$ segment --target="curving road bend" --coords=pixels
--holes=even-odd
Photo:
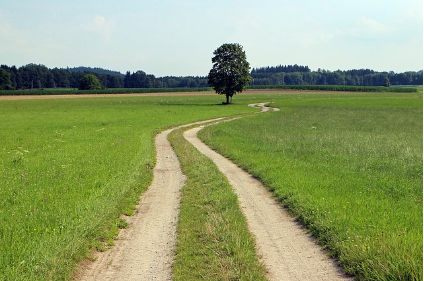
[[[212,160],[226,177],[232,186],[239,199],[241,209],[246,217],[250,232],[256,237],[256,250],[267,270],[267,279],[272,280],[286,281],[293,280],[351,280],[341,270],[321,249],[293,218],[279,205],[263,185],[259,181],[226,158],[209,148],[197,137],[197,133],[208,124],[188,130],[184,133],[184,137],[203,154]],[[262,108],[263,113],[270,109],[263,106],[266,104],[249,105]]]
[[[256,238],[257,252],[268,271],[267,276],[269,280],[349,280],[340,270],[334,262],[327,257],[313,240],[281,207],[273,198],[263,185],[226,158],[213,151],[197,138],[197,132],[211,123],[226,122],[242,117],[232,119],[218,118],[184,125],[167,130],[157,135],[155,142],[157,152],[156,165],[153,171],[153,180],[149,188],[142,196],[135,215],[128,218],[130,227],[121,231],[114,247],[103,253],[98,253],[97,260],[85,266],[83,271],[79,273],[77,279],[86,281],[103,280],[171,280],[173,254],[176,238],[176,228],[179,213],[180,193],[185,181],[185,177],[182,173],[178,159],[167,138],[168,134],[176,129],[189,126],[207,124],[184,132],[184,137],[205,155],[212,159],[218,167],[227,177],[239,199],[241,208],[245,215],[251,232]],[[260,113],[268,111],[270,107],[265,107],[265,103],[249,105],[263,109]]]

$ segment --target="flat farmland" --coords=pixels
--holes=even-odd
[[[278,113],[251,116],[235,121],[205,128],[200,134],[204,141],[254,175],[273,191],[276,197],[342,265],[346,271],[363,280],[421,280],[422,274],[422,93],[358,93],[258,90],[235,96],[233,105],[221,106],[222,96],[206,94],[142,94],[138,96],[102,96],[66,99],[61,96],[49,99],[0,100],[1,136],[0,154],[0,280],[66,280],[71,278],[77,263],[89,255],[93,248],[104,250],[111,246],[118,230],[127,226],[120,214],[131,215],[137,202],[152,180],[152,170],[155,165],[154,136],[165,129],[195,121],[254,112],[247,104],[257,102],[271,102],[282,110]],[[194,271],[195,262],[186,267]],[[175,262],[181,268],[181,259]]]

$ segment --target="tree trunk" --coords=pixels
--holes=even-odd
[[[226,104],[229,104],[229,97],[230,97],[227,93],[226,98]]]

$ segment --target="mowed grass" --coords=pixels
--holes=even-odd
[[[76,263],[87,255],[93,247],[102,250],[112,243],[118,229],[126,226],[125,221],[119,219],[120,213],[130,214],[141,193],[148,187],[152,177],[152,169],[155,164],[154,136],[163,129],[188,122],[254,111],[243,104],[229,107],[218,105],[222,99],[217,96],[185,96],[181,97],[130,97],[3,101],[0,102],[0,280],[65,280],[71,278]]]
[[[178,234],[175,261],[173,265],[173,280],[266,280],[264,267],[259,263],[254,247],[254,240],[248,231],[246,221],[239,207],[237,198],[225,176],[221,174],[215,164],[186,141],[182,135],[186,129],[180,129],[170,134],[169,138],[177,154],[182,166],[183,173],[187,176],[186,185],[183,187],[179,222],[177,230]]]
[[[275,96],[270,97],[281,110],[277,113],[258,115],[206,128],[200,132],[200,137],[212,147],[234,161],[264,182],[291,213],[300,220],[327,250],[339,260],[346,272],[351,273],[361,280],[422,280],[423,226],[423,184],[422,180],[423,138],[422,92],[414,94],[299,94]]]

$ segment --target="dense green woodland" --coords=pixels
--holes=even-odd
[[[319,69],[316,71],[312,71],[306,66],[291,65],[285,66],[280,65],[275,67],[267,67],[255,68],[251,71],[251,75],[254,79],[253,85],[337,85],[360,86],[385,86],[385,81],[387,77],[391,85],[423,85],[423,70],[415,72],[413,71],[401,73],[387,72],[379,72],[368,69],[348,70],[344,71],[340,70],[334,71]]]
[[[56,68],[50,69],[43,65],[29,64],[21,67],[0,65],[0,90],[40,89],[47,88],[78,88],[82,77],[86,74],[94,74],[99,80],[103,88],[167,88],[190,87],[208,87],[207,77],[198,76],[178,77],[173,76],[157,77],[140,70],[136,72],[123,74],[119,72],[97,68],[84,67],[70,68]],[[368,69],[350,70],[345,71],[339,70],[335,71],[323,70],[311,71],[308,66],[290,65],[281,65],[273,67],[261,67],[252,69],[253,85],[339,85],[362,86],[387,86],[387,81],[392,85],[423,85],[423,70],[400,73],[388,72],[379,72]]]

